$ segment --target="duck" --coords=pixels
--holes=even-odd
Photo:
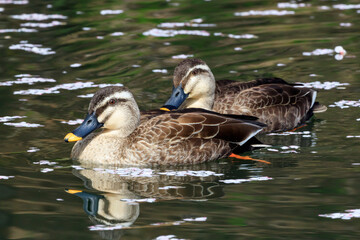
[[[253,117],[221,114],[202,109],[187,109],[175,111],[153,111],[142,113],[146,117],[141,118],[141,113],[132,93],[126,87],[110,86],[98,90],[91,99],[86,117],[80,126],[64,137],[65,142],[75,142],[71,152],[71,158],[82,163],[119,166],[120,165],[172,165],[195,164],[235,155],[237,150],[264,128],[266,125],[258,121]],[[102,131],[94,132],[101,127]]]
[[[180,62],[174,70],[172,94],[161,109],[168,110],[194,108],[200,108],[217,112],[223,114],[227,114],[248,115],[257,117],[259,121],[267,125],[262,132],[280,132],[292,130],[301,126],[313,116],[313,113],[325,112],[327,107],[315,101],[318,93],[313,89],[302,87],[302,84],[291,84],[280,78],[262,78],[246,82],[241,82],[229,80],[225,80],[215,81],[215,78],[209,67],[202,59],[190,58]]]

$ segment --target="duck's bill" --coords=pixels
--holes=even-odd
[[[78,141],[84,138],[92,132],[97,129],[103,126],[103,124],[98,122],[97,118],[94,112],[93,114],[88,114],[81,125],[72,132],[67,134],[64,139],[66,143],[67,142],[73,142]]]
[[[185,94],[181,84],[178,87],[174,88],[170,97],[162,108],[159,109],[163,110],[167,109],[169,111],[176,109],[177,109],[184,103],[188,96],[188,94]]]
[[[99,205],[99,200],[105,197],[102,195],[95,194],[89,193],[79,190],[69,189],[65,189],[66,192],[77,196],[83,199],[83,208],[85,212],[89,215],[94,216],[97,214]]]

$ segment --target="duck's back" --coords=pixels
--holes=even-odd
[[[142,122],[132,134],[128,140],[132,142],[131,147],[126,150],[127,159],[134,161],[142,160],[148,163],[157,164],[194,164],[216,159],[227,156],[231,153],[231,148],[228,142],[234,142],[238,143],[245,142],[262,129],[265,125],[251,120],[229,117],[199,109],[186,109],[181,111],[164,113],[155,117],[149,119]]]
[[[316,91],[306,88],[296,87],[292,84],[289,84],[283,80],[278,78],[265,78],[243,83],[228,80],[220,81],[217,85],[213,110],[223,114],[234,114],[249,115],[258,117],[260,121],[268,125],[264,130],[266,132],[290,130],[302,124],[313,115],[312,107],[315,105]]]

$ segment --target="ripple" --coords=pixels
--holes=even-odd
[[[124,85],[120,83],[116,84],[95,84],[92,82],[76,82],[74,83],[68,83],[55,86],[50,88],[42,89],[33,89],[14,91],[15,96],[16,95],[34,95],[53,94],[57,94],[61,92],[58,90],[75,90],[87,88],[93,88],[97,87],[102,88],[109,86],[122,86]]]
[[[155,28],[153,29],[152,29],[143,33],[143,35],[147,36],[162,37],[173,37],[177,35],[187,35],[206,36],[210,36],[210,33],[204,30],[166,30]]]
[[[22,41],[18,44],[14,44],[9,47],[9,49],[14,50],[23,50],[29,52],[30,52],[41,55],[51,55],[57,53],[50,48],[46,48],[44,47],[40,44],[33,44],[29,43],[26,41]]]
[[[256,10],[249,10],[251,11],[243,12],[235,12],[234,15],[237,16],[278,16],[291,15],[296,13],[294,11],[280,10],[282,11],[276,10],[262,10],[264,11]]]
[[[64,22],[57,21],[53,21],[48,23],[34,22],[29,22],[20,24],[20,26],[25,27],[33,27],[46,28],[58,26],[62,25],[66,25],[66,23]]]
[[[50,15],[44,14],[36,13],[33,13],[29,14],[24,14],[16,15],[12,15],[11,18],[16,19],[22,20],[35,21],[42,21],[52,19],[67,19],[67,17],[63,15],[59,14],[48,14]]]

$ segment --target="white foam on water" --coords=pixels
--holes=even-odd
[[[125,34],[122,32],[114,32],[109,35],[111,36],[122,36]]]
[[[207,217],[197,217],[195,218],[184,218],[183,221],[192,222],[202,222],[207,221]]]
[[[102,15],[115,15],[120,14],[124,12],[123,10],[111,10],[107,9],[105,10],[101,10],[100,13]]]
[[[75,68],[81,67],[83,65],[80,63],[74,63],[70,65],[70,67]]]
[[[308,135],[312,132],[308,131],[304,131],[302,132],[285,132],[273,133],[269,133],[266,135],[273,136],[282,136],[297,135]]]
[[[204,30],[166,30],[155,28],[153,29],[151,29],[143,33],[143,35],[147,36],[162,37],[173,37],[179,35],[187,35],[206,36],[210,36],[210,33]]]
[[[15,32],[19,33],[20,32],[29,33],[34,32],[38,32],[38,30],[34,29],[24,28],[20,28],[18,29],[0,29],[0,33],[6,33]]]
[[[212,35],[216,36],[227,37],[235,39],[254,39],[259,38],[255,35],[251,34],[239,34],[241,35],[233,34],[225,34],[221,32],[217,32]]]
[[[339,25],[342,27],[351,27],[352,25],[352,23],[340,23]]]
[[[334,51],[333,49],[316,49],[311,52],[303,52],[303,55],[306,56],[312,56],[327,55],[331,55],[335,52]]]
[[[157,237],[152,240],[186,240],[184,239],[180,239],[175,236],[177,235],[161,235]]]
[[[280,8],[291,8],[298,9],[296,8],[308,7],[312,5],[310,4],[302,3],[288,2],[279,2],[281,3],[277,3],[277,7]]]
[[[167,186],[163,187],[159,187],[158,189],[161,190],[176,189],[184,188],[186,187],[178,186]]]
[[[349,135],[345,137],[348,138],[360,138],[360,135],[355,136],[353,135]]]
[[[300,88],[302,87],[311,88],[320,89],[329,90],[335,88],[337,88],[341,86],[348,86],[351,84],[347,83],[342,83],[335,81],[332,82],[328,81],[323,82],[317,81],[313,82],[310,82],[306,83],[298,82],[296,83],[300,83],[304,85],[302,86],[295,86]]]
[[[360,4],[337,4],[333,5],[333,8],[336,9],[343,10],[356,9],[360,9]]]
[[[172,56],[173,59],[184,59],[193,57],[195,56],[191,54],[185,55],[187,54],[182,54],[178,55]]]
[[[172,176],[178,176],[182,177],[187,176],[204,177],[213,176],[221,176],[225,175],[221,173],[216,173],[212,171],[194,171],[190,170],[182,171],[173,171],[169,170],[164,172],[160,172],[157,174],[161,175]]]
[[[75,90],[87,88],[93,88],[97,87],[102,88],[109,86],[122,86],[124,85],[120,83],[112,84],[95,84],[92,82],[77,82],[73,83],[67,83],[48,88],[44,89],[33,89],[14,91],[15,96],[16,95],[34,95],[53,94],[57,94],[61,92],[58,90]]]
[[[13,176],[8,176],[0,175],[0,180],[7,180],[15,177]]]
[[[151,203],[156,202],[156,198],[146,198],[142,199],[120,199],[120,201],[123,201],[129,203],[143,203],[141,202]]]
[[[61,123],[71,125],[75,125],[80,124],[85,120],[81,119],[75,119],[77,120],[62,121],[61,122]]]
[[[43,47],[41,44],[35,44],[27,43],[27,41],[23,41],[18,44],[14,44],[10,46],[9,47],[10,50],[21,50],[25,51],[30,52],[41,55],[51,55],[57,53],[50,48]]]
[[[26,118],[26,116],[3,116],[5,117],[0,117],[0,122],[7,122],[12,121],[16,119]]]
[[[324,214],[320,214],[317,216],[322,217],[334,219],[349,220],[353,218],[360,218],[360,209],[348,209],[350,210],[345,210],[345,212],[343,213],[338,212],[336,213]]]
[[[152,72],[157,73],[161,73],[165,74],[169,72],[165,69],[153,69]]]
[[[54,82],[56,82],[56,80],[48,78],[43,78],[35,76],[26,76],[24,77],[18,78],[17,80],[13,81],[0,82],[0,86],[11,86],[15,84],[23,84],[32,85],[36,83]]]
[[[319,6],[318,9],[323,10],[328,10],[332,9],[328,6],[322,5],[324,6]]]
[[[3,5],[7,4],[20,5],[24,5],[29,3],[29,1],[27,0],[0,0],[0,4],[5,4]]]
[[[40,165],[49,165],[50,166],[58,164],[55,162],[51,162],[47,160],[41,160],[37,162],[33,162],[33,164]]]
[[[222,182],[226,184],[240,184],[245,182],[260,181],[264,181],[273,180],[273,178],[265,176],[261,176],[259,177],[253,177],[246,179],[233,179],[219,180],[219,182]]]
[[[53,19],[67,19],[67,17],[63,15],[59,14],[48,14],[33,13],[27,14],[23,13],[25,14],[16,15],[12,15],[11,18],[15,19],[33,21],[41,21]]]
[[[40,150],[40,149],[36,147],[30,147],[27,151],[28,152],[32,152],[30,153],[35,152],[41,151]]]
[[[21,23],[20,25],[21,27],[25,27],[42,28],[46,28],[58,26],[65,25],[67,24],[65,22],[55,21],[57,20],[47,23],[37,22],[33,22]]]
[[[331,105],[328,106],[330,107],[338,107],[342,109],[352,107],[360,107],[360,98],[359,100],[355,101],[357,100],[342,100],[338,101]]]
[[[51,172],[55,170],[54,169],[48,168],[44,168],[40,170],[40,172],[45,173]]]
[[[208,24],[202,23],[203,21],[203,19],[199,18],[197,19],[193,19],[187,22],[172,22],[160,23],[157,27],[164,28],[168,28],[185,27],[214,27],[217,25],[215,24]]]
[[[95,95],[91,93],[89,94],[83,95],[79,95],[76,97],[83,98],[91,98]]]
[[[296,13],[294,11],[282,10],[262,10],[264,11],[258,10],[249,10],[251,11],[243,12],[235,12],[234,15],[237,16],[279,16],[292,15]]]
[[[17,127],[25,127],[29,128],[44,127],[44,125],[33,123],[29,123],[22,121],[24,122],[15,123],[5,122],[4,125],[12,126]]]

